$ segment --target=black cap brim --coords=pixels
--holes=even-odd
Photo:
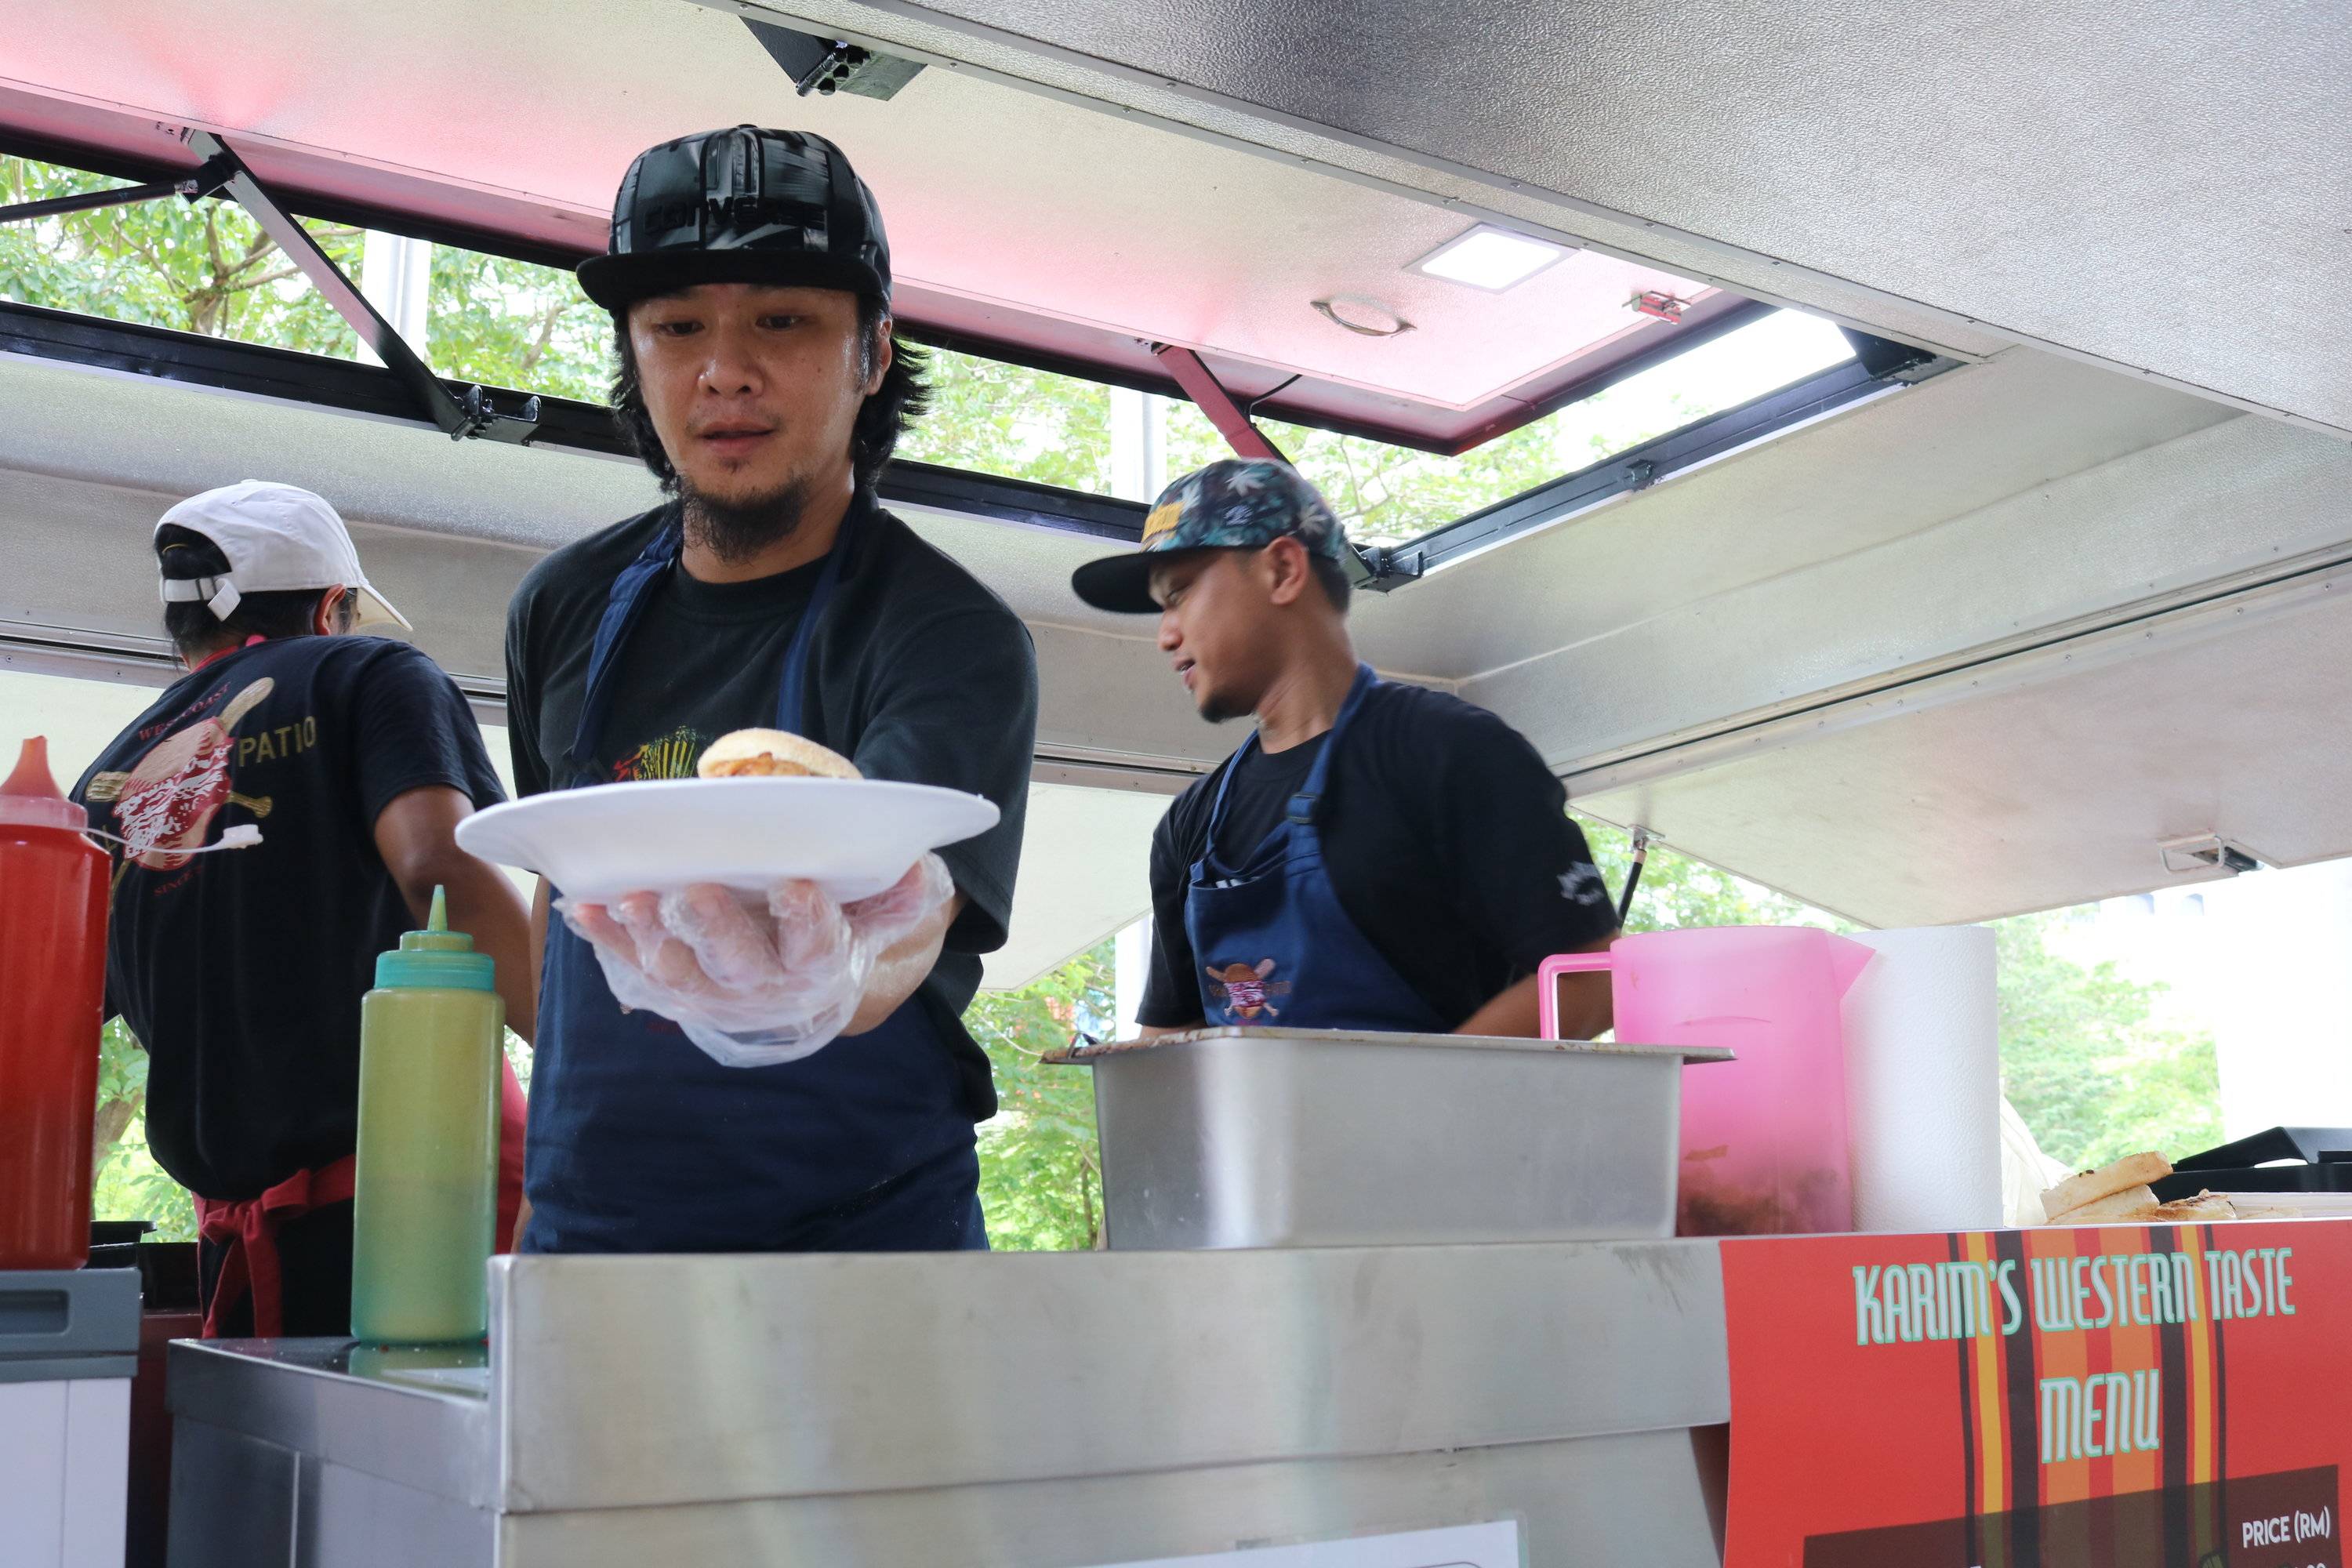
[[[581,261],[576,271],[583,291],[598,306],[618,314],[640,300],[708,283],[732,282],[838,289],[888,304],[888,291],[876,269],[853,258],[806,251],[747,248],[678,248],[638,254],[604,254]]]
[[[1137,552],[1103,558],[1085,563],[1074,571],[1071,581],[1073,590],[1081,600],[1097,609],[1118,614],[1154,614],[1160,608],[1150,594],[1150,574],[1154,565],[1164,561],[1169,552],[1149,553]]]
[[[1072,588],[1079,598],[1093,607],[1118,614],[1158,615],[1162,607],[1150,593],[1150,578],[1155,569],[1186,558],[1215,552],[1226,547],[1210,545],[1125,553],[1088,562],[1073,571]]]

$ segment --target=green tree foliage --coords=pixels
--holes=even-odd
[[[2156,1016],[2165,987],[2132,981],[2109,962],[2085,966],[2053,951],[2050,940],[2081,911],[2054,911],[1997,922],[2001,977],[2000,1024],[2005,1090],[2047,1154],[2079,1169],[2095,1167],[2129,1153],[2151,1149],[2177,1158],[2221,1142],[2218,1058],[2211,1037],[2168,1026]]]
[[[358,337],[239,205],[218,198],[191,204],[173,197],[0,227],[0,297],[36,305],[348,359],[358,354]],[[455,378],[601,402],[612,380],[611,318],[587,300],[567,271],[445,247],[433,248],[426,342],[414,345],[438,373]],[[0,205],[111,187],[123,183],[18,158],[0,157]],[[362,277],[366,235],[357,229],[303,219],[304,226],[349,278]]]
[[[606,401],[614,374],[612,317],[581,293],[573,275],[554,268],[438,246],[433,251],[425,357],[436,372],[454,379],[601,403]]]
[[[94,1145],[93,1215],[100,1218],[142,1218],[155,1221],[157,1240],[193,1241],[195,1237],[195,1218],[189,1194],[158,1167],[147,1147],[143,1118],[149,1063],[146,1054],[120,1018],[109,1021],[101,1036],[100,1075]]]
[[[1098,384],[943,349],[929,353],[930,413],[912,428],[898,451],[914,459],[1100,494],[1111,489],[1110,389]]]
[[[1103,1237],[1100,1173],[1090,1069],[1042,1063],[1042,1054],[1066,1046],[1079,1034],[1103,1038],[1115,1026],[1112,943],[1106,942],[1019,991],[981,994],[964,1019],[991,1058],[1000,1100],[1000,1115],[981,1131],[982,1198],[992,1245],[1007,1250],[1067,1250],[1097,1247]]]
[[[240,205],[215,198],[192,204],[174,197],[0,227],[0,297],[36,305],[344,358],[356,356],[357,337]],[[18,158],[0,157],[0,205],[116,187],[124,183]],[[305,226],[325,251],[348,270],[357,269],[362,240],[360,231],[306,220]]]

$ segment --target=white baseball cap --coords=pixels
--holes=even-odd
[[[163,601],[204,601],[217,619],[227,619],[244,594],[344,587],[353,595],[355,626],[389,624],[413,631],[409,621],[366,580],[342,519],[324,498],[292,485],[247,480],[194,495],[174,505],[160,520],[156,531],[174,524],[205,536],[218,547],[230,564],[226,575],[161,582]]]

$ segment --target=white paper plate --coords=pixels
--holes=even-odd
[[[788,877],[813,879],[843,901],[877,894],[894,884],[923,853],[983,833],[999,821],[998,806],[983,797],[939,787],[892,782],[813,778],[696,779],[626,783],[547,793],[491,807],[461,822],[456,833],[459,846],[481,858],[542,873],[566,897],[595,898],[706,881],[754,889]]]

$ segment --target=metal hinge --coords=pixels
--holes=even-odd
[[[1640,314],[1679,326],[1690,301],[1664,290],[1644,290],[1634,293],[1627,301],[1627,307]]]
[[[478,384],[467,387],[460,404],[464,422],[460,427],[449,431],[451,439],[483,438],[514,445],[529,445],[537,433],[541,409],[541,398],[535,395],[526,396],[519,414],[507,414],[493,407],[488,390]]]
[[[2209,833],[2160,841],[2157,847],[2165,870],[2175,875],[2216,870],[2233,876],[2261,868],[2263,863],[2253,852],[2216,834]]]
[[[1386,593],[1420,579],[1425,571],[1425,552],[1418,546],[1354,546],[1360,572],[1358,585],[1376,593]]]

